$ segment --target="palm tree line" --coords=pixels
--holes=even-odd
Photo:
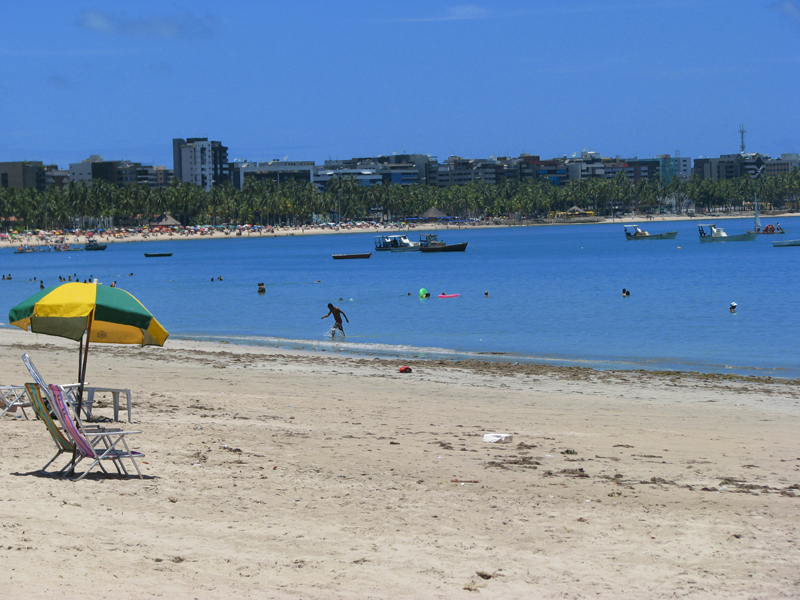
[[[554,185],[548,180],[508,180],[495,184],[478,181],[460,186],[399,185],[387,183],[364,187],[351,177],[333,178],[322,192],[312,183],[293,180],[282,181],[246,179],[242,190],[237,190],[228,181],[205,192],[198,186],[173,179],[169,186],[152,188],[142,183],[117,187],[101,179],[89,186],[84,182],[70,182],[62,188],[53,185],[41,193],[34,189],[0,189],[0,220],[7,228],[12,215],[14,228],[41,229],[70,228],[79,216],[94,219],[111,218],[116,226],[144,226],[156,216],[169,213],[184,225],[221,224],[297,225],[311,223],[313,218],[348,220],[397,220],[418,216],[432,206],[455,218],[511,216],[533,218],[565,211],[574,206],[602,217],[634,210],[641,212],[683,211],[692,203],[698,213],[719,210],[750,209],[755,195],[764,208],[797,208],[800,191],[800,171],[796,168],[790,173],[754,179],[747,177],[715,181],[694,176],[687,182],[674,177],[668,184],[656,176],[633,184],[623,172],[611,179],[594,178]]]

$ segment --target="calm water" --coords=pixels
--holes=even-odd
[[[370,260],[333,261],[330,254],[371,251],[373,234],[184,241],[112,244],[105,252],[41,253],[15,256],[12,249],[0,249],[0,273],[15,275],[13,282],[0,281],[0,316],[7,318],[7,310],[39,289],[29,278],[43,278],[47,286],[58,284],[58,275],[78,274],[81,279],[94,276],[107,285],[115,280],[152,311],[173,337],[235,341],[284,347],[323,348],[368,355],[449,356],[477,355],[495,360],[529,361],[611,368],[672,369],[800,377],[800,286],[796,277],[800,263],[800,247],[772,248],[771,239],[800,239],[800,219],[780,219],[788,234],[739,243],[699,244],[695,223],[652,222],[644,227],[652,233],[678,229],[677,240],[625,242],[622,224],[534,227],[488,230],[440,231],[440,237],[451,243],[469,241],[467,252],[454,254],[374,253]],[[340,306],[350,318],[346,341],[329,342],[332,317],[322,321],[328,301]],[[752,219],[722,222],[729,235],[752,229]],[[172,258],[144,258],[143,252],[174,252]],[[461,294],[459,298],[443,300],[434,297],[442,292]],[[418,291],[423,286],[433,297],[420,301]],[[257,295],[256,283],[265,282],[267,294]],[[739,303],[737,315],[727,311],[731,301]],[[622,299],[621,288],[631,289],[631,297]]]

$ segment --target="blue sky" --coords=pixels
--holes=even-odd
[[[315,1],[194,2],[17,2],[4,5],[4,33],[0,40],[0,161],[39,160],[64,167],[92,155],[172,166],[171,139],[207,136],[229,147],[229,158],[315,160],[407,152],[432,154],[442,160],[453,154],[470,157],[516,156],[523,152],[553,157],[589,149],[610,156],[650,156],[678,151],[685,157],[739,152],[739,124],[747,126],[747,150],[771,154],[800,151],[797,109],[800,98],[800,0],[611,0],[335,2]]]

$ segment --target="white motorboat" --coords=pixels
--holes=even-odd
[[[722,228],[712,224],[698,224],[700,238],[700,242],[723,242],[746,241],[751,241],[755,240],[758,234],[754,232],[729,236]]]
[[[417,242],[413,242],[404,235],[394,235],[390,236],[374,236],[375,251],[407,252],[410,251],[420,251],[420,244]]]

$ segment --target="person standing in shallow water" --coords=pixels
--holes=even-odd
[[[336,329],[338,329],[345,335],[342,322],[342,315],[349,324],[349,320],[344,312],[330,303],[328,303],[329,312],[320,319],[324,319],[333,314],[335,322],[333,327],[331,331],[331,339],[335,336]]]

